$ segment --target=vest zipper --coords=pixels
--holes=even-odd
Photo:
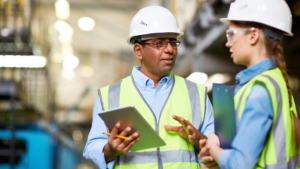
[[[162,108],[159,116],[159,120],[157,121],[156,117],[153,111],[144,98],[138,89],[134,81],[134,79],[132,75],[131,76],[132,82],[138,92],[143,100],[146,104],[152,113],[154,117],[155,121],[155,130],[159,136],[159,123],[161,115],[166,104],[173,90],[173,89],[175,82],[175,78],[173,74],[173,82],[171,90]],[[158,169],[163,169],[162,160],[159,146],[157,149],[158,161]]]

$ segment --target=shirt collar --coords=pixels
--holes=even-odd
[[[134,68],[133,66],[132,75],[133,77],[135,82],[138,86],[144,90],[148,83],[151,81],[153,82],[153,81],[141,72],[140,73],[141,66],[135,66]],[[161,84],[162,83],[165,81],[166,81],[167,87],[173,83],[173,71],[171,71],[168,75],[162,78],[159,83]]]
[[[276,68],[276,65],[273,59],[266,59],[262,61],[240,72],[236,75],[236,84],[242,84],[246,83],[254,77],[263,72],[270,69]]]

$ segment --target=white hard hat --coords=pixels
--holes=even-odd
[[[224,23],[228,24],[232,21],[253,22],[259,23],[270,27],[275,28],[281,31],[286,35],[293,36],[293,33],[291,32],[292,26],[292,15],[290,9],[285,1],[286,0],[236,0],[235,2],[231,3],[229,11],[227,18],[221,18],[220,21]]]
[[[149,6],[142,9],[136,14],[132,20],[130,25],[130,29],[129,38],[127,39],[127,43],[129,44],[133,44],[133,42],[131,42],[131,38],[133,37],[152,34],[175,34],[179,35],[176,37],[178,37],[184,34],[184,33],[180,31],[177,21],[173,14],[167,9],[163,7],[157,6]]]

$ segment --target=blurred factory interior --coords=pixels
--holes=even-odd
[[[233,65],[229,52],[225,45],[226,40],[225,31],[228,26],[219,22],[219,18],[227,15],[229,4],[234,0],[70,0],[0,0],[0,168],[35,169],[92,169],[96,167],[81,156],[91,126],[93,107],[97,97],[97,89],[113,83],[129,75],[134,65],[139,65],[131,46],[126,43],[129,33],[129,26],[132,18],[143,6],[158,5],[169,9],[175,16],[179,22],[179,26],[185,33],[179,40],[183,43],[179,46],[177,59],[174,69],[174,73],[207,86],[210,92],[213,83],[235,84],[235,74],[245,67]],[[286,0],[293,12],[293,29],[294,37],[284,37],[285,53],[290,83],[296,103],[300,109],[300,0]]]

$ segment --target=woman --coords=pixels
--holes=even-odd
[[[226,33],[228,41],[226,45],[230,50],[234,63],[244,65],[248,68],[237,74],[236,79],[236,87],[234,99],[236,114],[237,112],[238,131],[232,143],[232,149],[224,150],[219,147],[219,140],[216,135],[211,134],[208,140],[201,140],[200,143],[201,150],[199,156],[202,162],[209,168],[228,168],[232,169],[237,168],[241,169],[254,168],[300,168],[299,149],[300,151],[300,123],[298,119],[292,94],[289,86],[286,66],[283,55],[283,49],[281,43],[283,35],[294,36],[291,32],[292,20],[292,16],[289,8],[284,0],[238,0],[231,4],[230,10],[227,18],[222,18],[221,21],[230,25]]]

